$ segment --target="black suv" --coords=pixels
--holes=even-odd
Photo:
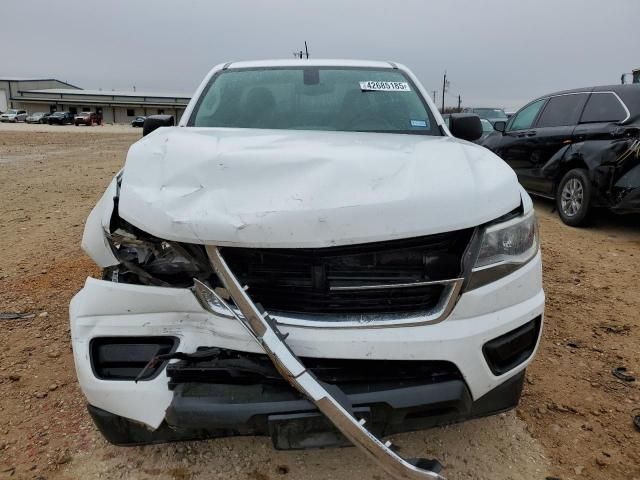
[[[74,122],[74,115],[69,112],[53,112],[48,118],[47,116],[47,121],[49,125],[58,124],[56,125],[73,124]]]
[[[529,193],[555,199],[558,211],[564,223],[575,227],[587,223],[594,207],[606,207],[617,213],[640,212],[640,85],[617,85],[585,88],[555,93],[538,98],[521,109],[506,122],[500,121],[494,124],[495,133],[485,138],[481,144],[502,157],[515,171],[521,184]]]

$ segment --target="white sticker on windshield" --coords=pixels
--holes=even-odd
[[[411,91],[408,82],[400,82],[378,81],[364,81],[359,83],[362,91],[383,91],[406,92]]]

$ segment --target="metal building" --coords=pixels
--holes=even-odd
[[[54,79],[37,79],[0,77],[0,111],[4,111],[8,108],[23,109],[30,113],[39,112],[69,111],[75,114],[84,111],[101,112],[105,123],[128,123],[137,116],[159,114],[167,114],[174,115],[178,121],[190,99],[190,96],[155,92],[88,90]]]
[[[74,90],[80,88],[68,83],[54,79],[11,77],[0,76],[0,111],[3,112],[10,108],[22,108],[22,106],[14,103],[14,99],[19,98],[21,90],[31,90],[55,88],[61,88],[69,90]]]

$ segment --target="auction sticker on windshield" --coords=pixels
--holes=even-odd
[[[364,81],[360,83],[360,87],[362,91],[394,91],[403,92],[410,91],[410,88],[407,82],[400,82],[378,81]]]

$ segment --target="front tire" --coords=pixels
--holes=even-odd
[[[586,170],[578,168],[568,171],[560,181],[556,194],[556,206],[562,221],[569,226],[578,227],[585,226],[591,221],[592,205],[592,186]]]

